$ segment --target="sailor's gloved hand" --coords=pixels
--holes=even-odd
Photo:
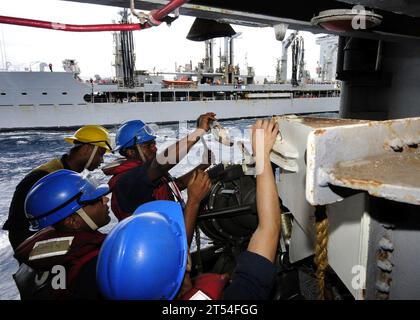
[[[200,115],[200,116],[197,120],[197,128],[199,128],[205,130],[205,132],[208,132],[210,130],[210,126],[211,124],[215,119],[216,114],[212,112],[208,112],[208,113]]]
[[[198,204],[207,196],[211,189],[212,184],[210,179],[207,173],[201,170],[196,170],[193,175],[188,184],[187,189],[188,198],[188,202],[193,202]]]

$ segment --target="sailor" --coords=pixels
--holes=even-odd
[[[175,200],[183,203],[181,190],[186,188],[188,182],[196,169],[204,170],[210,166],[208,159],[194,169],[179,178],[173,179],[168,171],[183,159],[190,149],[210,128],[210,124],[215,118],[215,113],[205,113],[198,118],[196,130],[157,155],[156,137],[150,127],[140,120],[133,120],[123,123],[118,129],[116,135],[116,146],[114,150],[118,150],[124,158],[117,161],[102,169],[106,175],[113,175],[108,184],[112,190],[111,208],[119,221],[131,215],[139,205],[155,200]]]
[[[104,152],[111,152],[110,139],[107,130],[101,126],[95,125],[87,125],[77,130],[73,136],[67,137],[63,140],[73,145],[68,154],[64,154],[61,158],[54,159],[34,169],[28,174],[24,178],[17,186],[13,196],[9,211],[9,215],[7,220],[3,226],[3,230],[8,230],[9,240],[12,246],[13,250],[28,237],[35,233],[29,230],[29,223],[26,218],[24,212],[24,201],[31,187],[40,179],[50,173],[60,169],[69,169],[77,172],[81,172],[85,169],[91,171],[96,169],[103,161]]]
[[[16,250],[15,257],[20,262],[20,267],[14,278],[23,299],[103,299],[96,283],[96,270],[98,254],[106,235],[97,230],[110,222],[107,194],[110,192],[108,186],[97,186],[88,179],[73,171],[62,169],[48,175],[37,182],[29,192],[25,204],[26,214],[31,224],[31,230],[38,231],[35,235],[24,241]],[[205,178],[204,173],[198,171],[188,183],[188,191],[189,197],[184,211],[185,216],[197,216],[198,207],[201,201],[209,192],[211,185],[210,180]],[[165,251],[157,251],[158,256],[167,255],[172,253]],[[148,230],[137,229],[138,233],[150,234]],[[154,235],[155,241],[160,242],[160,238]],[[186,229],[183,223],[180,228]]]
[[[20,267],[14,278],[20,292],[22,300],[29,299],[98,299],[100,295],[95,282],[95,275],[96,259],[105,235],[96,230],[110,222],[107,194],[109,190],[107,185],[97,186],[88,179],[71,170],[62,169],[49,174],[38,181],[30,190],[25,202],[26,216],[30,222],[32,231],[37,231],[34,236],[27,239],[17,248],[14,257],[20,262]]]
[[[269,156],[279,129],[273,120],[258,120],[252,128],[252,144],[257,168],[257,207],[259,223],[249,242],[247,249],[239,255],[231,283],[225,288],[227,277],[223,275],[205,274],[192,281],[192,289],[180,295],[180,289],[187,267],[188,244],[180,205],[170,201],[157,201],[145,204],[136,209],[133,215],[113,229],[104,242],[98,258],[97,271],[97,279],[99,287],[104,296],[109,299],[220,299],[268,299],[276,281],[276,269],[274,264],[280,233],[280,208],[275,181]],[[165,256],[159,253],[165,251]]]
[[[190,296],[195,295],[208,296],[213,299],[220,299],[228,279],[225,275],[207,274],[201,277],[198,281],[194,281],[188,291],[182,294],[182,286],[188,263],[188,246],[182,208],[179,203],[172,201],[159,200],[147,203],[138,207],[132,216],[127,218],[116,226],[106,238],[100,251],[97,264],[97,283],[104,297],[108,299],[119,300],[170,300],[184,296]]]

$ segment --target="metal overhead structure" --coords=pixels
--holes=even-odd
[[[420,3],[416,2],[407,3],[402,0],[393,0],[389,1],[371,0],[358,1],[350,0],[339,1],[329,0],[306,1],[300,0],[289,2],[282,6],[276,0],[263,0],[256,2],[247,3],[231,0],[190,0],[180,8],[180,14],[246,26],[265,27],[281,24],[287,24],[290,29],[308,31],[315,33],[327,33],[338,34],[333,32],[329,32],[311,23],[311,19],[323,10],[336,9],[351,9],[356,5],[364,5],[384,17],[383,23],[372,31],[354,31],[344,34],[363,38],[390,39],[397,39],[401,37],[420,39],[420,28],[416,27],[420,24]],[[134,7],[139,10],[152,10],[160,8],[169,2],[164,0],[137,0]],[[71,0],[74,2],[87,3],[119,7],[129,7],[129,0]]]
[[[396,0],[388,0],[384,1],[372,0],[360,0],[356,1],[352,0],[341,0],[339,1],[351,4],[358,4],[375,9],[378,9],[398,13],[414,17],[420,17],[420,6],[418,1]]]

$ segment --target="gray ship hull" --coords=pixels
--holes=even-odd
[[[339,109],[339,97],[314,97],[314,93],[324,90],[334,90],[333,85],[310,85],[294,88],[290,85],[209,86],[200,86],[192,88],[165,88],[156,84],[127,89],[121,88],[116,85],[92,85],[75,80],[72,73],[60,72],[0,72],[0,130],[40,128],[60,128],[75,127],[87,124],[116,125],[128,120],[141,119],[146,122],[165,123],[195,120],[201,114],[212,111],[217,114],[218,119],[226,119],[260,117],[275,115],[335,112]],[[159,101],[133,101],[126,99],[112,99],[117,96],[131,95],[135,93],[142,96],[144,100],[151,94],[159,95]],[[108,102],[99,102],[94,97],[93,102],[88,102],[92,93],[105,95]],[[183,102],[176,96],[181,93],[188,94],[191,101],[185,98]],[[165,95],[173,96],[175,101],[162,101]],[[235,99],[245,91],[250,98]],[[224,99],[217,98],[217,93],[224,93]],[[300,97],[294,97],[297,91],[305,95]],[[200,94],[200,100],[194,100],[194,95]],[[230,98],[226,98],[226,93],[232,94]]]

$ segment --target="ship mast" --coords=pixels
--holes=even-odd
[[[205,72],[213,73],[214,72],[213,61],[213,39],[210,39],[205,41],[205,62],[204,60],[205,68]]]
[[[327,35],[325,36],[317,37],[316,44],[320,46],[320,55],[319,66],[317,70],[319,79],[322,81],[334,82],[336,75],[337,56],[338,44],[338,40],[337,36],[331,35]]]
[[[115,63],[114,63],[116,75],[117,80],[119,84],[125,87],[134,87],[135,56],[134,51],[134,44],[132,31],[120,31],[114,33],[114,45]],[[120,12],[121,18],[121,23],[128,23],[128,11],[129,10],[125,9]]]

